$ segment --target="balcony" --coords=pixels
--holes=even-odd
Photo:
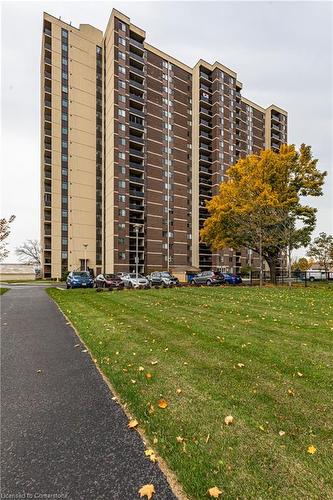
[[[279,135],[272,133],[271,138],[273,140],[281,141],[281,139]]]
[[[210,83],[211,83],[211,79],[210,75],[209,75],[202,71],[200,71],[200,79],[202,79]]]
[[[276,122],[277,123],[281,123],[280,115],[277,115],[272,113],[271,116],[271,120]]]
[[[145,116],[144,112],[134,107],[129,107],[130,114],[131,113],[137,115],[143,118]]]
[[[130,77],[129,84],[130,88],[131,86],[138,89],[142,90],[146,89],[145,88],[143,83],[140,83],[136,81],[131,78]]]
[[[132,210],[143,212],[144,210],[144,205],[139,204],[135,203],[130,203],[129,205],[129,209]]]
[[[144,171],[144,166],[143,164],[139,164],[131,161],[129,163],[130,169],[136,169],[134,170]]]
[[[205,127],[207,129],[211,129],[212,127],[212,126],[211,122],[209,122],[203,119],[200,119],[200,126]]]
[[[135,156],[143,159],[144,155],[144,152],[133,148],[131,148],[129,149],[129,153],[131,156]]]
[[[202,91],[211,93],[211,87],[206,85],[202,83],[201,82],[200,89]]]
[[[136,143],[141,144],[143,145],[145,141],[144,140],[142,137],[139,137],[135,135],[131,134],[130,133],[129,138],[130,143],[131,141]]]
[[[201,155],[201,153],[199,157],[200,161],[204,161],[205,162],[210,163],[212,162],[212,158],[205,155]]]
[[[130,183],[134,183],[136,184],[143,185],[144,183],[144,179],[142,177],[138,177],[133,175],[130,175],[129,178]]]
[[[138,55],[131,51],[129,51],[129,57],[137,61],[142,63],[143,65],[144,63],[144,59],[143,57]]]
[[[129,126],[133,128],[135,128],[139,130],[144,130],[144,125],[140,123],[138,123],[133,120],[131,120],[131,115],[129,121]]]
[[[210,172],[209,168],[205,167],[201,165],[199,167],[199,173],[205,174],[207,175],[211,175],[211,170]]]
[[[144,96],[142,96],[132,93],[129,94],[129,99],[132,100],[133,100],[140,103],[144,103],[145,101],[143,97]]]
[[[212,116],[212,112],[205,108],[201,107],[200,110],[200,114],[203,114],[211,117]]]
[[[129,193],[130,197],[144,198],[144,193],[143,191],[139,191],[134,189],[130,189]]]
[[[204,143],[200,143],[200,149],[210,152],[212,151],[212,147]]]
[[[210,141],[212,140],[212,135],[204,131],[200,130],[200,137],[203,138],[204,138]]]
[[[133,39],[134,38],[129,38],[129,45],[132,46],[133,46],[142,50],[143,51],[144,51],[144,47],[143,43]]]
[[[130,73],[133,73],[138,75],[144,77],[145,75],[143,70],[136,67],[132,65],[130,65],[129,69]]]

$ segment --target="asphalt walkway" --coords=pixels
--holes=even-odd
[[[144,445],[138,433],[127,428],[128,420],[121,408],[112,398],[110,391],[102,379],[88,353],[81,352],[84,348],[71,327],[42,287],[14,287],[1,297],[1,373],[1,422],[2,430],[1,443],[2,453],[1,498],[26,498],[130,500],[139,498],[138,491],[141,486],[148,483],[154,484],[156,492],[154,499],[175,499],[163,474],[157,465],[149,461],[144,454]]]

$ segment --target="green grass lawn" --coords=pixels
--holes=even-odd
[[[5,288],[1,287],[0,290],[0,295],[4,294],[7,290],[8,292],[8,288]]]
[[[217,485],[223,492],[222,499],[333,499],[332,373],[333,363],[333,295],[331,289],[313,288],[286,289],[282,288],[234,288],[222,287],[97,293],[93,290],[47,290],[78,330],[99,365],[148,436],[154,448],[176,474],[186,493],[193,499],[207,498],[207,489]],[[158,401],[163,398],[169,403],[166,409],[159,409]],[[227,426],[223,421],[228,414],[234,417],[233,424]],[[308,453],[309,446],[315,446],[315,454]]]

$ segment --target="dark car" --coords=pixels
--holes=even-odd
[[[69,273],[66,281],[67,289],[72,288],[93,288],[94,284],[94,280],[93,279],[88,271],[73,271]]]
[[[178,278],[174,277],[170,272],[166,271],[161,271],[163,272],[156,271],[147,276],[147,278],[152,286],[161,286],[165,287],[180,286],[180,282],[179,282]]]
[[[124,287],[124,283],[120,276],[119,276],[115,274],[100,274],[96,277],[95,281],[97,289],[98,288],[109,288],[110,290],[115,289],[123,289]]]
[[[204,271],[192,277],[190,284],[195,285],[205,285],[209,286],[216,285],[220,285],[224,283],[224,278],[222,274],[222,273],[215,271]]]
[[[223,276],[225,283],[236,285],[236,284],[240,284],[242,283],[242,279],[241,277],[231,273],[221,273],[222,277]]]

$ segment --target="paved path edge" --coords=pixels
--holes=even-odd
[[[84,346],[99,374],[113,396],[116,397],[116,401],[128,419],[130,420],[136,417],[130,413],[127,407],[122,404],[120,395],[119,394],[114,387],[111,382],[99,366],[94,360],[95,359],[79,332],[73,324],[68,316],[64,312],[56,301],[48,294],[47,294],[67,321],[77,337]],[[170,488],[178,500],[189,500],[178,480],[174,472],[169,467],[163,458],[158,453],[158,465],[162,472],[165,476]],[[132,430],[138,433],[146,447],[153,448],[147,436],[142,428],[139,426]],[[46,289],[44,293],[47,293]]]

